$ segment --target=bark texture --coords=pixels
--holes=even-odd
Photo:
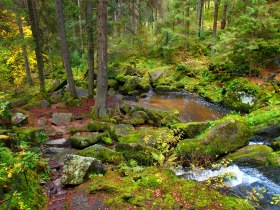
[[[32,35],[35,42],[36,48],[35,46],[35,51],[37,63],[37,65],[39,76],[40,86],[40,90],[43,94],[45,91],[45,83],[44,70],[44,66],[42,52],[42,43],[41,43],[39,30],[37,18],[35,5],[33,0],[27,0],[27,2],[29,17],[31,25]]]
[[[93,36],[94,32],[93,27],[93,21],[92,17],[93,13],[93,0],[87,0],[86,3],[86,20],[87,32],[88,38],[87,36],[88,42],[88,68],[89,72],[88,77],[89,77],[88,86],[89,97],[91,97],[92,98],[94,94],[94,81],[96,78],[94,77],[96,77],[94,73],[94,45]]]
[[[215,52],[214,45],[215,47],[216,43],[217,27],[218,14],[219,6],[219,0],[216,0],[214,6],[214,14],[213,29],[213,41],[211,50],[211,54],[212,56]]]
[[[25,43],[25,39],[23,30],[22,23],[20,16],[17,13],[16,17],[17,19],[17,23],[19,30],[19,35],[21,40],[23,41],[21,45],[22,45],[22,48],[24,60],[25,69],[27,82],[31,85],[33,84],[32,78],[31,75],[30,66],[28,58],[27,48]]]
[[[107,69],[107,18],[107,7],[106,0],[97,0],[97,90],[95,103],[94,110],[95,115],[98,117],[106,116],[107,114],[107,90],[108,86]]]
[[[57,19],[59,28],[61,43],[63,60],[67,75],[67,80],[69,87],[69,89],[71,96],[76,97],[76,92],[75,85],[73,77],[73,75],[71,67],[70,60],[66,38],[65,25],[62,7],[62,1],[60,0],[56,0],[56,5]]]

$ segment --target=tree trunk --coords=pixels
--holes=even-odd
[[[186,28],[185,31],[188,38],[190,34],[190,19],[189,21],[190,15],[190,7],[191,6],[187,5],[186,12],[186,19],[187,17],[186,24]]]
[[[92,19],[93,11],[93,0],[87,0],[86,3],[86,21],[88,40],[88,66],[89,72],[88,76],[89,78],[88,85],[88,89],[89,97],[92,98],[94,94],[93,89],[94,91],[94,81],[96,78],[95,79],[94,68],[94,49],[93,32],[94,34],[93,25],[93,17]]]
[[[202,26],[203,20],[203,14],[204,4],[204,0],[200,0],[199,15],[199,23],[198,36],[201,37]]]
[[[82,23],[81,10],[81,5],[80,0],[77,0],[78,5],[79,9],[79,27],[80,35],[81,49],[83,54],[84,50],[84,45],[83,42],[84,44],[83,39],[82,27]]]
[[[24,61],[26,76],[27,81],[29,85],[32,85],[33,83],[31,75],[30,66],[28,58],[27,48],[25,43],[25,39],[22,25],[22,22],[19,15],[17,14],[16,13],[17,24],[19,28],[19,31],[20,39],[22,39],[22,49],[23,53]]]
[[[40,91],[43,93],[45,93],[45,86],[44,67],[42,52],[42,49],[40,37],[38,24],[37,19],[35,4],[34,4],[33,0],[27,0],[27,2],[29,17],[31,25],[32,35],[34,39],[36,47],[35,46],[35,51],[37,63],[37,66],[39,75],[40,87]]]
[[[60,0],[56,0],[56,5],[57,19],[59,28],[61,43],[63,60],[67,75],[67,80],[69,87],[69,89],[71,96],[75,98],[76,96],[76,92],[75,85],[73,77],[68,50],[68,48],[66,40],[66,36],[64,19],[62,5],[62,1]]]
[[[225,29],[226,25],[226,20],[227,10],[228,6],[227,3],[224,3],[223,12],[222,14],[221,27],[222,30]]]
[[[217,27],[218,14],[219,6],[219,0],[216,0],[214,6],[214,14],[213,29],[213,42],[211,50],[211,55],[214,55],[215,51],[214,46],[216,45],[216,41]]]
[[[140,31],[141,27],[141,5],[140,0],[137,0],[137,11],[138,9],[137,14],[138,17],[137,18],[137,31]]]
[[[107,7],[106,0],[97,0],[97,88],[96,99],[94,108],[94,112],[97,117],[107,116],[107,90],[108,86],[107,69]]]

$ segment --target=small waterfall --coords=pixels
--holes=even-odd
[[[236,165],[232,165],[227,167],[222,167],[216,170],[208,170],[196,168],[192,168],[189,170],[187,170],[182,167],[178,167],[173,169],[176,175],[185,179],[190,180],[195,180],[199,182],[205,181],[212,178],[217,177],[223,177],[224,181],[224,185],[232,189],[234,194],[244,198],[247,198],[254,189],[262,191],[263,197],[260,201],[261,209],[280,209],[279,205],[273,206],[269,203],[274,195],[280,195],[280,186],[271,181],[256,169],[247,167],[239,167]]]

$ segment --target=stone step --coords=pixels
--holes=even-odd
[[[45,143],[47,146],[56,147],[62,147],[69,146],[69,144],[70,144],[68,139],[64,138],[59,138],[61,139],[50,140]]]

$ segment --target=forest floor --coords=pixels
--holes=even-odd
[[[26,127],[40,127],[39,123],[43,118],[47,124],[41,126],[46,132],[50,139],[56,139],[63,138],[68,139],[71,135],[67,132],[72,129],[78,129],[82,131],[86,131],[86,126],[91,119],[90,115],[94,104],[94,99],[82,99],[80,105],[68,107],[65,102],[60,102],[53,104],[49,107],[41,107],[33,108],[28,111],[29,115],[29,121]],[[102,194],[102,193],[91,195],[84,191],[81,188],[77,189],[59,184],[59,186],[55,186],[55,181],[61,178],[63,166],[54,161],[50,161],[49,164],[50,168],[55,170],[52,174],[50,182],[46,185],[48,186],[49,203],[47,208],[51,210],[58,210],[67,208],[71,210],[80,209],[86,210],[95,209],[110,209],[103,203],[106,199],[106,194]],[[266,82],[271,75],[275,75],[274,78],[276,81],[280,81],[280,68],[266,68],[261,71],[261,77],[248,77],[249,80],[259,85]],[[51,123],[52,113],[72,113],[74,120],[67,125],[61,126],[56,126]],[[115,97],[108,97],[108,107],[112,106],[117,103],[119,103],[119,99]],[[87,183],[82,184],[86,185]]]

